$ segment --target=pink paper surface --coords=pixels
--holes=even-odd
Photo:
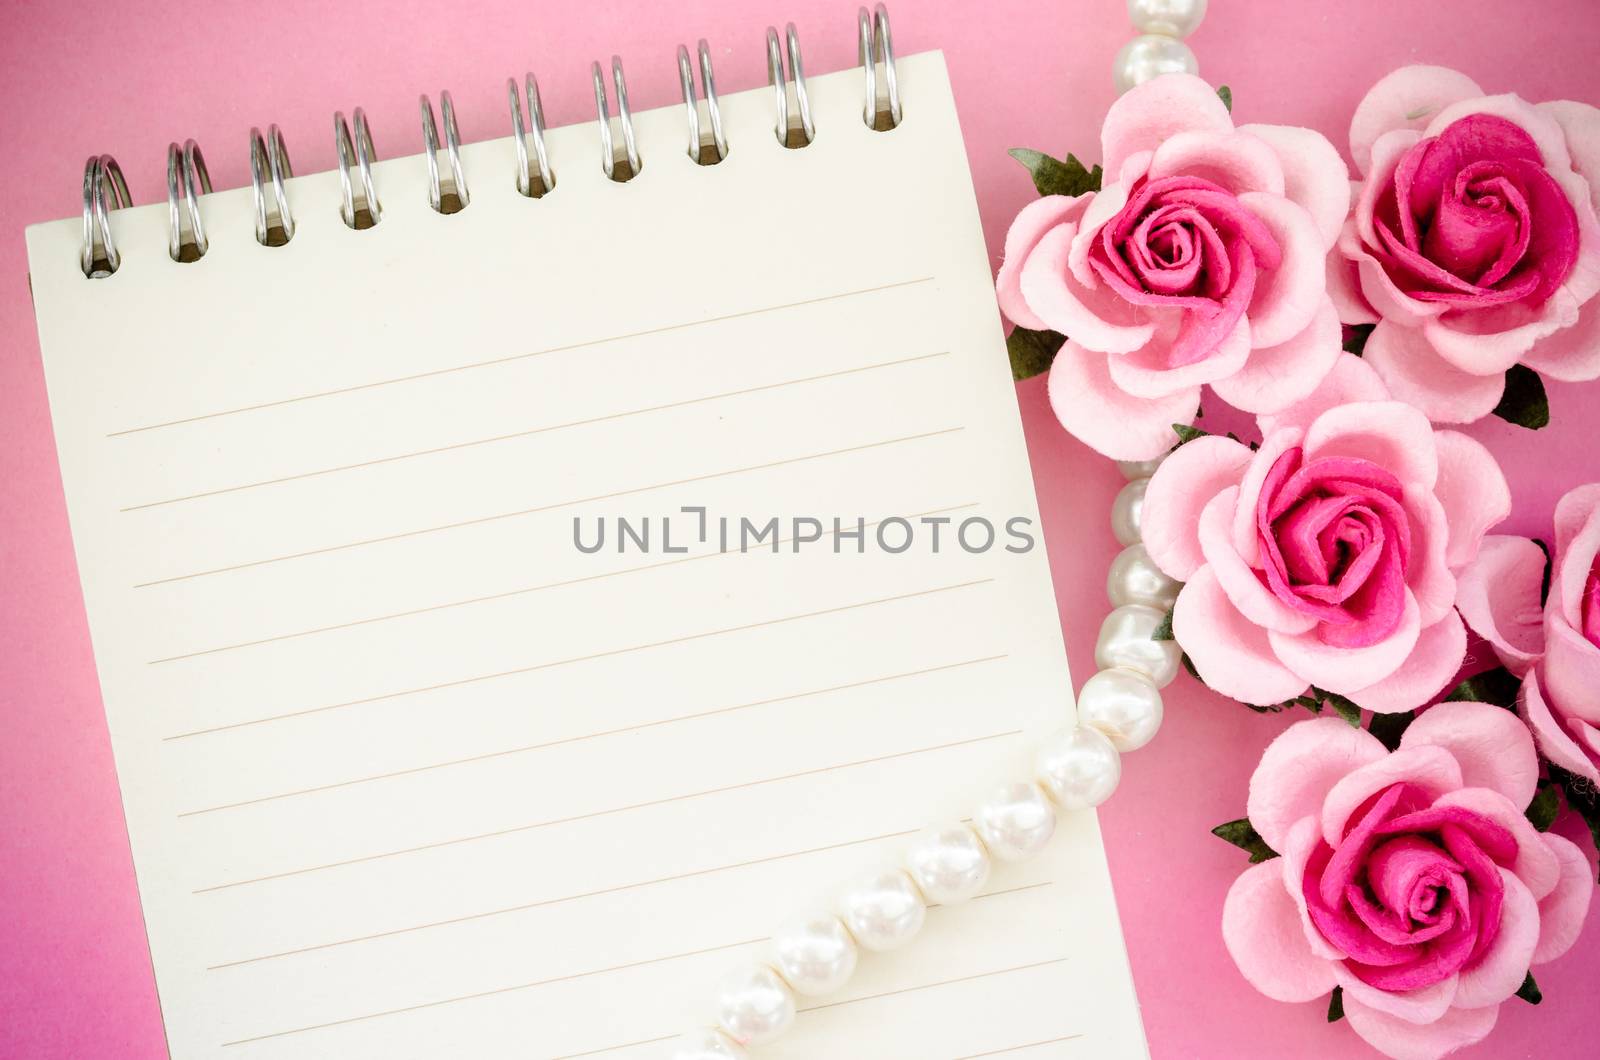
[[[503,78],[537,70],[552,125],[590,119],[589,60],[621,53],[636,109],[677,102],[675,45],[710,38],[723,92],[765,84],[764,26],[796,21],[812,72],[855,63],[854,5],[842,0],[532,3],[306,2],[198,6],[151,0],[94,6],[10,2],[0,12],[0,151],[5,171],[0,219],[0,775],[0,1057],[150,1059],[166,1052],[65,516],[26,281],[22,226],[77,212],[84,157],[106,150],[122,161],[138,203],[160,199],[167,141],[193,136],[204,146],[218,187],[248,182],[246,135],[251,124],[281,123],[300,172],[332,167],[331,112],[363,104],[386,156],[421,150],[415,95],[451,88],[468,141],[507,135]],[[1158,1060],[1252,1056],[1372,1056],[1346,1026],[1326,1027],[1320,1005],[1278,1006],[1251,992],[1226,957],[1217,928],[1224,891],[1245,860],[1206,830],[1243,812],[1246,780],[1258,753],[1287,720],[1261,718],[1182,679],[1166,694],[1167,722],[1156,743],[1128,758],[1121,791],[1101,816],[1152,1052]],[[1423,60],[1458,67],[1491,90],[1600,103],[1600,6],[1592,0],[1544,0],[1536,6],[1474,0],[1345,0],[1341,3],[1217,0],[1193,42],[1209,80],[1232,85],[1239,120],[1312,125],[1343,145],[1350,112],[1368,85],[1393,66]],[[894,0],[895,42],[903,54],[939,47],[947,52],[991,253],[997,256],[1007,221],[1034,191],[1005,148],[1021,145],[1097,158],[1099,118],[1112,100],[1111,57],[1131,33],[1122,0],[972,3]],[[1120,476],[1054,425],[1040,379],[1018,387],[1072,664],[1080,679],[1090,673],[1107,565],[1117,550],[1106,519]],[[1556,497],[1600,473],[1593,442],[1600,386],[1549,385],[1554,427],[1535,435],[1495,422],[1472,429],[1505,463],[1518,509],[1509,530],[1547,536]],[[1600,917],[1594,917],[1573,953],[1539,971],[1543,1005],[1505,1004],[1494,1036],[1464,1058],[1580,1055],[1594,1039],[1593,985],[1600,973]]]

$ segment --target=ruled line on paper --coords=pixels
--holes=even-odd
[[[764,550],[739,551],[730,549],[704,552],[674,559],[519,588],[380,615],[209,648],[147,661],[149,665],[168,663],[394,620],[450,609],[497,601],[547,590],[561,588],[723,556],[766,554]],[[978,501],[904,514],[907,520],[977,508]],[[792,543],[794,537],[775,539],[773,549]],[[884,519],[862,523],[863,529],[876,528]],[[838,535],[833,531],[826,531],[823,539]]]
[[[1083,1039],[1086,1035],[1078,1033],[1055,1038],[1027,1043],[955,1058],[953,1060],[983,1060],[983,1058],[1001,1056],[1026,1050]]]
[[[1003,653],[918,670],[866,679],[859,681],[644,722],[553,740],[510,748],[285,792],[178,813],[176,817],[185,818],[386,780],[552,748],[614,735],[627,734],[684,722],[729,714],[759,707],[783,703],[1001,660],[1009,656]]]
[[[393,377],[244,406],[194,415],[189,417],[108,432],[108,439],[291,404],[500,365],[541,356],[581,349],[760,315],[922,284],[933,280],[932,275],[919,278],[829,294],[802,300],[665,325],[652,328],[431,370],[403,376]]]
[[[799,851],[789,852],[647,880],[632,882],[586,892],[473,913],[436,921],[229,961],[207,967],[206,971],[217,971],[229,968],[408,934],[599,897],[690,879],[877,842],[908,837],[917,833],[917,828],[843,841]]]
[[[244,886],[455,846],[645,809],[870,765],[994,741],[1021,735],[1022,729],[1012,729],[985,735],[809,769],[787,774],[676,795],[570,816],[545,820],[408,847],[198,888],[192,894],[212,893]]]
[[[330,1021],[221,1043],[223,1047],[240,1045],[320,1030],[467,1001],[475,1000],[643,967],[771,942],[770,937],[764,936],[695,950],[670,954],[518,984]],[[987,972],[851,1000],[799,1010],[804,1012],[949,985],[1061,963],[1069,958],[1063,958]],[[1007,896],[1051,885],[1043,882],[976,895],[971,901]],[[664,1038],[644,1040],[573,1055],[580,1056],[647,1044],[673,1037],[669,1035]]]
[[[964,426],[950,427],[755,465],[730,469],[593,496],[562,501],[524,509],[329,546],[136,583],[131,588],[138,589],[337,552],[530,515],[548,511],[742,474],[948,435],[965,430]]]
[[[163,740],[176,740],[364,705],[535,672],[542,670],[761,628],[835,614],[857,609],[923,597],[992,583],[994,578],[982,578],[893,596],[874,599],[736,626],[706,631],[574,657],[543,662],[492,673],[472,676],[415,688],[406,689],[198,730],[177,734]]]
[[[875,370],[908,365],[948,356],[950,351],[932,353],[843,369],[836,371],[766,384],[576,420],[542,426],[519,431],[282,476],[131,505],[119,509],[119,513],[127,513],[270,486],[278,485],[477,447],[642,415],[837,378]]]

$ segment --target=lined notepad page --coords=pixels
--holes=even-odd
[[[1030,726],[1070,718],[1070,685],[1044,551],[967,553],[952,540],[956,522],[1038,518],[969,176],[942,56],[902,59],[903,126],[883,134],[862,125],[859,70],[811,79],[818,138],[800,151],[776,143],[766,88],[723,99],[731,155],[711,168],[686,158],[681,107],[636,116],[644,170],[626,185],[604,180],[593,123],[549,133],[558,187],[540,201],[516,194],[511,140],[464,148],[472,205],[450,217],[430,211],[420,155],[377,164],[383,222],[362,232],[341,225],[336,172],[290,182],[299,228],[287,247],[258,246],[249,188],[203,198],[211,251],[197,264],[168,260],[164,204],[114,214],[124,265],[108,280],[80,275],[76,219],[29,230],[32,276],[65,488],[170,1047],[174,1058],[646,1057],[705,1016],[714,980],[757,955],[778,922],[857,873],[892,861],[921,826],[966,816],[990,783],[1026,768]],[[1145,1056],[1145,1049],[1095,819],[1077,814],[1038,862],[999,869],[976,901],[931,911],[925,935],[905,952],[871,957],[839,996],[803,1000],[794,1032],[760,1057],[862,1060]],[[937,554],[924,527],[905,554],[791,543],[792,518],[879,520],[950,516]],[[691,536],[682,508],[785,525],[780,551],[724,552]],[[575,549],[573,524],[653,520],[651,552]],[[672,548],[660,541],[661,515],[674,515]]]

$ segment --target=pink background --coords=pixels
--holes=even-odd
[[[552,125],[590,119],[587,62],[615,51],[626,57],[636,109],[677,102],[673,47],[707,35],[724,92],[765,83],[762,31],[768,22],[797,21],[813,72],[854,64],[854,4],[847,0],[538,3],[268,0],[234,8],[143,0],[101,5],[7,3],[0,17],[0,155],[7,175],[0,201],[0,472],[0,698],[0,1056],[160,1058],[163,1038],[60,489],[26,279],[22,226],[76,212],[84,157],[105,150],[120,158],[139,203],[160,198],[166,141],[194,135],[206,149],[218,187],[247,183],[246,130],[279,121],[302,172],[332,167],[331,112],[364,104],[386,156],[421,150],[415,94],[451,87],[468,141],[507,135],[503,77],[537,70]],[[1129,759],[1122,789],[1102,817],[1152,1052],[1158,1060],[1263,1055],[1371,1056],[1345,1025],[1325,1029],[1320,1005],[1278,1006],[1250,992],[1225,955],[1216,926],[1224,892],[1245,859],[1206,830],[1240,814],[1250,765],[1285,720],[1260,718],[1181,679],[1167,695],[1167,723],[1157,742]],[[1367,86],[1389,68],[1418,60],[1458,66],[1492,90],[1600,103],[1600,5],[1584,0],[1509,5],[1500,0],[1346,0],[1340,3],[1219,0],[1193,42],[1209,79],[1232,86],[1241,119],[1312,125],[1343,146],[1349,113]],[[948,53],[991,254],[997,255],[1008,219],[1034,192],[1004,150],[1019,144],[1096,158],[1098,119],[1112,99],[1110,58],[1131,33],[1121,0],[972,3],[894,0],[896,41],[902,54],[939,47]],[[1104,601],[1103,574],[1116,548],[1105,519],[1120,477],[1054,425],[1037,379],[1019,387],[1073,668],[1087,676]],[[1600,387],[1551,386],[1554,427],[1537,436],[1495,422],[1473,429],[1505,462],[1518,504],[1512,530],[1546,535],[1555,498],[1600,471],[1591,454]],[[1600,958],[1598,915],[1573,953],[1540,971],[1544,1005],[1506,1004],[1491,1040],[1466,1057],[1550,1057],[1588,1039]]]

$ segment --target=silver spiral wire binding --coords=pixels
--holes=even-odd
[[[293,238],[295,227],[284,180],[292,176],[292,168],[284,138],[278,126],[271,123],[264,137],[259,127],[252,127],[250,134],[251,175],[256,215],[256,240],[264,246],[282,246]],[[269,181],[276,210],[276,225],[269,210],[267,187]]]
[[[522,104],[516,80],[509,77],[507,84],[518,164],[516,178],[517,191],[524,196],[538,198],[554,190],[555,182],[544,139],[545,124],[540,93],[536,79],[531,72],[526,77],[526,92],[528,104],[528,121],[524,123]],[[536,184],[531,162],[536,162],[538,175]],[[533,146],[533,158],[531,161],[528,148],[530,138]]]
[[[437,155],[440,149],[439,137],[431,101],[427,95],[419,96],[419,103],[430,179],[429,196],[430,204],[436,212],[447,214],[458,212],[469,204],[470,197],[460,157],[460,138],[451,96],[448,91],[440,91],[440,117],[444,126],[446,151],[452,176],[452,194],[446,196],[443,190]]]
[[[859,57],[865,72],[865,101],[863,115],[865,125],[877,131],[885,131],[898,127],[902,118],[896,67],[887,9],[883,3],[878,3],[872,14],[865,6],[858,8]],[[883,63],[886,108],[880,109],[878,99],[877,65]]]
[[[776,113],[775,131],[779,142],[788,148],[799,148],[810,144],[815,139],[815,129],[811,114],[797,30],[793,22],[789,22],[785,30],[789,74],[787,78],[784,73],[783,52],[776,28],[768,26],[767,43],[769,79],[774,89]],[[788,103],[788,83],[792,78],[799,123],[797,130],[790,127]]]
[[[599,121],[603,170],[608,179],[619,182],[630,180],[642,170],[642,162],[638,150],[628,102],[624,72],[620,56],[612,55],[611,66],[616,96],[618,116],[621,126],[628,169],[624,175],[617,167],[604,79],[601,64],[597,61],[592,63],[591,70]]]
[[[118,163],[108,154],[89,157],[85,165],[83,188],[83,244],[80,257],[81,268],[86,278],[106,278],[120,268],[120,253],[116,248],[109,220],[110,211],[131,205],[131,199],[126,181]]]
[[[687,114],[688,128],[688,155],[695,163],[701,165],[717,164],[728,156],[728,145],[723,129],[718,98],[716,92],[709,45],[703,37],[698,41],[697,50],[703,88],[712,138],[710,146],[702,140],[698,103],[696,99],[692,66],[687,48],[680,44],[677,54],[681,87]]]
[[[205,255],[209,246],[199,206],[199,195],[212,192],[212,185],[203,156],[195,140],[189,138],[181,148],[175,142],[168,144],[167,187],[169,211],[169,255],[176,262],[195,262]],[[189,239],[185,240],[182,222],[187,213]]]
[[[354,137],[342,111],[335,113],[334,126],[343,200],[341,204],[341,218],[348,227],[358,230],[374,226],[381,220],[382,212],[380,202],[375,190],[372,168],[376,155],[368,123],[362,108],[358,107],[353,111]],[[361,203],[357,204],[354,183],[351,172],[352,166],[358,170],[362,192]]]

